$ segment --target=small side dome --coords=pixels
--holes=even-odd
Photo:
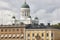
[[[35,19],[38,19],[38,17],[35,17]]]
[[[31,16],[28,17],[31,18]]]
[[[23,21],[22,23],[21,21],[20,25],[24,25]]]
[[[25,2],[22,6],[21,8],[30,8],[28,4]]]
[[[15,16],[11,17],[14,19],[15,19]]]

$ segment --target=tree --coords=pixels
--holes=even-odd
[[[60,29],[60,23],[53,25],[50,26],[52,27]]]

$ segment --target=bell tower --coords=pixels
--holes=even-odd
[[[26,0],[25,0],[24,4],[21,6],[20,13],[20,22],[23,22],[25,24],[31,24],[30,12],[30,8],[28,4],[26,2]]]
[[[30,15],[30,8],[28,4],[27,5],[26,0],[25,1],[24,3],[21,7],[20,16],[21,18],[25,18],[25,19],[29,17]]]

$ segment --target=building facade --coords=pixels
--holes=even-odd
[[[26,29],[26,40],[60,40],[60,31],[57,29]],[[59,32],[58,33],[58,31],[59,31]]]
[[[18,26],[17,24],[17,26],[13,25],[1,25],[0,28],[0,40],[25,40],[24,36],[25,34],[25,30],[24,25],[22,26],[23,25]]]

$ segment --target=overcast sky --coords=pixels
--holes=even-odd
[[[36,17],[36,15],[39,19],[41,24],[42,22],[45,23],[51,22],[49,23],[54,24],[60,22],[60,0],[28,0],[26,1],[29,6],[30,6],[31,14],[32,17]],[[0,0],[0,24],[10,24],[12,21],[11,22],[12,16],[16,16],[17,19],[19,19],[20,13],[20,9],[22,5],[24,2],[24,0]]]

